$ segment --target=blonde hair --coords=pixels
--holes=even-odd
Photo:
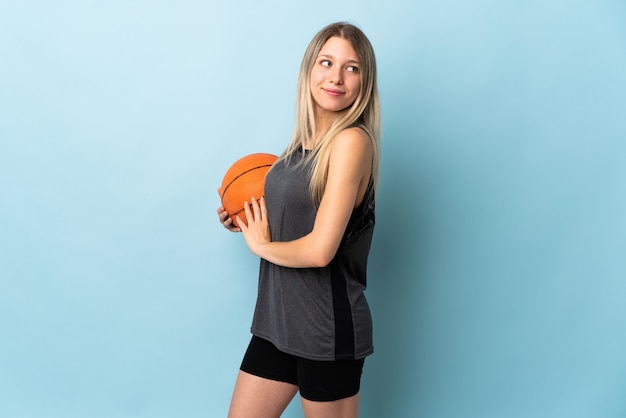
[[[361,77],[360,92],[352,105],[345,109],[337,112],[337,116],[327,131],[315,145],[314,149],[298,162],[304,164],[310,163],[311,177],[309,189],[312,200],[316,205],[320,203],[326,184],[330,158],[330,151],[333,138],[344,129],[356,126],[364,130],[372,142],[373,157],[372,166],[372,175],[375,190],[378,184],[380,136],[380,107],[376,76],[376,63],[373,49],[368,39],[362,31],[353,25],[343,22],[339,22],[328,25],[316,34],[306,49],[300,68],[297,89],[295,126],[291,142],[280,158],[288,163],[298,150],[304,149],[306,141],[316,135],[313,98],[311,94],[310,77],[313,66],[322,47],[331,37],[339,37],[348,41],[354,49],[360,64],[359,69]]]

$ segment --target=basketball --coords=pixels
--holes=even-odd
[[[231,218],[235,226],[239,226],[236,217],[239,216],[242,221],[247,225],[246,215],[244,209],[244,204],[246,201],[250,202],[251,197],[255,197],[257,200],[264,196],[265,176],[278,157],[274,155],[265,153],[256,153],[245,156],[233,163],[224,176],[221,186],[218,189],[222,205]]]

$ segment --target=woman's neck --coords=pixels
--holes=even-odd
[[[316,114],[315,121],[315,131],[310,138],[305,141],[305,149],[313,149],[324,137],[329,131],[336,116],[337,115],[326,115],[326,117],[320,117]]]

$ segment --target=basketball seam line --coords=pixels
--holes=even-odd
[[[242,212],[246,211],[245,210],[245,207],[232,214],[229,213],[229,216],[231,219]],[[265,195],[261,196],[261,198],[265,197],[263,196]]]
[[[231,180],[229,183],[223,191],[221,196],[220,197],[223,201],[223,197],[230,186],[240,177],[246,174],[251,171],[261,168],[265,167],[269,167],[273,164],[264,164],[266,165],[261,165],[253,167],[241,173]]]

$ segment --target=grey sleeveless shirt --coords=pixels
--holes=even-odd
[[[366,286],[366,266],[375,223],[375,210],[373,184],[371,180],[362,203],[354,210],[335,256],[328,266],[321,268],[292,268],[282,267],[261,259],[257,301],[251,328],[252,334],[270,341],[280,350],[286,353],[313,360],[342,360],[363,358],[373,352],[371,315],[364,293]],[[317,211],[309,196],[309,166],[295,163],[303,156],[300,152],[294,156],[289,167],[283,162],[277,163],[266,176],[265,198],[272,241],[291,241],[306,235],[312,230]]]

